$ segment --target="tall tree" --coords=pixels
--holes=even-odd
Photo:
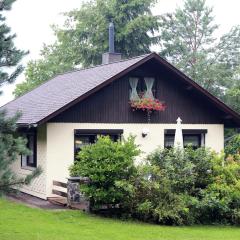
[[[3,17],[3,12],[11,10],[12,3],[16,1],[14,0],[1,0],[0,5],[0,47],[1,45],[0,52],[0,88],[3,84],[8,83],[12,83],[16,78],[23,70],[23,66],[19,63],[23,56],[28,53],[24,51],[17,49],[14,44],[14,39],[16,36],[16,34],[11,34],[11,32],[10,28],[6,25],[5,20],[6,20],[4,16]]]
[[[215,56],[214,61],[219,63],[224,71],[225,74],[221,74],[219,78],[220,84],[224,86],[224,94],[222,98],[225,102],[237,111],[240,112],[240,25],[236,25],[227,33],[222,36],[220,40],[215,49]]]
[[[182,8],[177,8],[174,13],[161,16],[160,24],[161,28],[160,36],[161,42],[161,55],[179,68],[197,82],[216,96],[220,98],[236,110],[240,112],[239,102],[240,104],[240,74],[240,25],[235,26],[227,33],[218,39],[214,38],[215,30],[219,27],[214,23],[213,13],[213,9],[207,6],[205,0],[185,0],[184,4]]]
[[[108,25],[111,20],[115,25],[115,39],[116,51],[122,53],[124,57],[131,57],[150,52],[150,46],[157,43],[159,39],[154,35],[159,29],[159,16],[153,16],[150,9],[155,4],[156,0],[94,0],[86,2],[81,5],[80,9],[71,11],[65,14],[67,20],[62,28],[54,26],[53,29],[57,38],[56,42],[52,45],[45,45],[41,54],[40,60],[30,62],[26,69],[26,81],[16,86],[15,95],[18,96],[47,80],[57,74],[73,68],[80,65],[84,67],[101,63],[101,54],[108,51]]]
[[[229,82],[231,84],[232,82],[232,85],[230,87],[226,89],[224,97],[224,100],[227,104],[240,113],[240,65],[238,65],[238,67],[231,73],[232,77]]]
[[[16,122],[19,116],[18,112],[13,118],[6,117],[6,112],[1,110],[0,113],[0,195],[5,192],[9,190],[11,187],[29,183],[34,177],[38,176],[41,172],[40,168],[38,168],[29,175],[24,178],[19,178],[12,172],[11,167],[12,163],[18,158],[19,154],[30,154],[29,150],[26,147],[26,140],[19,136],[18,137],[16,132],[17,126]],[[23,69],[19,63],[25,52],[17,49],[14,45],[13,40],[15,37],[15,35],[11,35],[9,27],[5,25],[5,19],[3,16],[3,11],[10,10],[14,0],[4,0],[0,2],[0,87],[5,83],[12,83],[18,75]],[[15,69],[10,75],[9,72],[12,68],[13,66]]]
[[[160,54],[196,81],[209,90],[215,90],[217,77],[219,74],[216,70],[216,65],[212,64],[214,52],[214,43],[216,39],[213,36],[214,32],[218,27],[214,22],[213,13],[213,9],[206,6],[205,0],[186,0],[182,8],[177,8],[174,13],[161,16],[161,31],[160,35],[161,43],[161,52]]]

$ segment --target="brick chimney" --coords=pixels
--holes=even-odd
[[[111,22],[109,25],[109,52],[103,53],[102,56],[102,64],[106,64],[120,61],[121,59],[121,54],[119,53],[115,53],[114,40],[114,24]]]

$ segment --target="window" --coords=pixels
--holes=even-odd
[[[164,141],[164,146],[165,148],[169,148],[173,147],[174,143],[174,135],[172,134],[165,134]]]
[[[152,98],[153,100],[155,91],[154,89],[155,85],[155,78],[153,77],[131,77],[129,78],[130,88],[131,86],[130,95],[130,100],[138,100],[143,97],[146,98]]]
[[[113,141],[117,141],[120,139],[123,132],[123,130],[119,129],[104,129],[106,130],[98,129],[81,129],[83,130],[78,129],[80,130],[75,130],[74,135],[74,159],[76,158],[76,154],[85,146],[90,144],[94,144],[97,140],[98,136],[104,135],[102,136],[104,136],[108,135]]]
[[[189,146],[187,145],[191,145],[194,148],[198,148],[202,146],[201,143],[201,134],[184,134],[183,137],[184,147]]]
[[[21,166],[24,167],[36,167],[37,165],[36,147],[37,144],[35,143],[37,142],[36,137],[36,132],[31,132],[33,133],[29,133],[25,134],[25,138],[27,139],[27,148],[33,153],[30,155],[22,155],[21,158]]]
[[[207,130],[206,129],[198,130],[191,130],[183,129],[183,139],[184,147],[186,147],[191,144],[194,149],[205,146],[205,135],[207,132]],[[166,148],[170,148],[174,146],[175,129],[170,129],[169,130],[165,130],[164,143],[164,147]]]
[[[75,142],[74,151],[75,157],[77,153],[85,146],[90,144],[94,144],[96,141],[97,136],[94,134],[79,134],[75,135]]]

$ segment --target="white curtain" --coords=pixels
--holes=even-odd
[[[153,92],[152,94],[152,89],[154,82],[155,79],[152,77],[145,77],[144,79],[147,89],[144,95],[144,98],[147,98],[154,99]]]
[[[135,77],[131,77],[130,79],[129,77],[129,82],[131,87],[130,96],[130,100],[132,101],[136,101],[140,99],[138,94],[137,91],[137,87],[138,81],[139,79]]]

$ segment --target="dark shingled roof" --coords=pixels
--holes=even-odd
[[[19,110],[22,114],[21,118],[18,121],[19,124],[40,124],[50,119],[71,106],[92,94],[94,92],[105,86],[112,81],[123,76],[130,71],[151,59],[154,59],[174,73],[179,76],[179,80],[180,80],[197,91],[203,96],[207,98],[214,106],[222,111],[225,115],[225,119],[232,119],[234,123],[234,127],[240,127],[240,115],[207,91],[179,70],[155,53],[151,53],[145,55],[113,63],[101,65],[94,67],[65,73],[57,76],[29,92],[1,107],[0,109],[7,109],[7,116],[12,116]]]
[[[1,107],[7,110],[7,116],[13,116],[19,110],[22,114],[21,118],[18,121],[19,124],[32,124],[37,123],[46,117],[88,92],[104,82],[137,63],[141,60],[150,55],[149,53],[138,57],[113,63],[107,64],[85,69],[73,71],[58,75],[52,79],[44,83],[38,87]]]

